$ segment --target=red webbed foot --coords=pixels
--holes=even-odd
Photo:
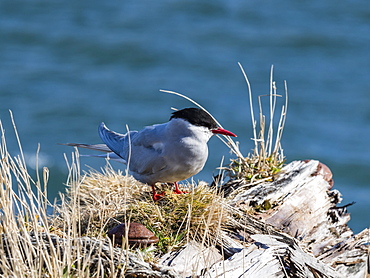
[[[152,196],[154,201],[157,201],[161,199],[166,194],[163,192],[158,194],[156,193],[152,195],[154,196]]]
[[[173,192],[175,194],[183,194],[188,193],[190,192],[182,191],[178,188],[178,183],[176,182],[174,183],[175,187],[175,188]]]
[[[165,192],[160,193],[156,193],[155,186],[153,185],[151,185],[152,189],[152,196],[154,201],[157,201],[161,199],[165,194]]]

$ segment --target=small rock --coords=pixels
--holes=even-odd
[[[324,180],[328,182],[330,186],[329,189],[330,189],[333,187],[334,183],[333,176],[331,171],[329,167],[326,165],[320,162],[319,161],[316,172],[311,175],[315,176],[320,175],[324,178]],[[311,160],[305,160],[305,162],[309,162]]]
[[[129,246],[144,247],[151,244],[157,243],[160,240],[156,236],[143,225],[139,223],[133,222],[129,224],[128,232],[126,229],[127,224],[121,223],[107,232],[108,236],[114,244],[118,245],[122,245],[126,236],[127,236]]]

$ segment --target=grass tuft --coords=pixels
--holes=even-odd
[[[257,129],[257,121],[255,121],[251,87],[247,76],[241,64],[239,63],[240,68],[242,71],[248,86],[253,133],[254,148],[252,153],[242,159],[238,157],[232,160],[229,167],[225,168],[231,180],[239,180],[241,179],[248,183],[252,184],[259,180],[264,180],[272,179],[274,175],[280,171],[284,165],[285,159],[283,149],[281,145],[281,141],[287,114],[288,98],[287,85],[285,81],[285,104],[282,106],[275,136],[274,137],[275,115],[277,102],[277,98],[282,96],[277,94],[277,89],[275,81],[273,79],[273,66],[271,67],[270,78],[270,93],[267,95],[262,95],[258,97],[259,116],[259,129]],[[269,119],[266,119],[263,109],[264,105],[261,99],[268,96],[269,102]]]
[[[142,223],[155,233],[159,237],[161,252],[167,252],[191,240],[195,240],[209,246],[213,244],[220,228],[221,223],[226,219],[226,213],[223,209],[222,204],[222,197],[214,190],[202,183],[197,186],[189,185],[193,188],[190,193],[178,195],[167,190],[165,195],[158,203],[141,201],[132,204],[129,208],[130,220]]]
[[[76,197],[79,202],[80,216],[80,228],[83,235],[96,236],[114,227],[119,223],[137,222],[143,224],[159,238],[158,249],[155,254],[160,255],[184,244],[190,240],[200,241],[209,246],[214,241],[222,222],[227,216],[222,206],[223,198],[216,191],[205,184],[201,183],[197,185],[188,183],[185,188],[191,192],[184,194],[175,194],[167,187],[164,197],[155,203],[152,199],[149,187],[134,180],[131,176],[125,175],[120,171],[116,172],[108,165],[101,173],[92,170],[81,177],[80,182],[70,187],[68,193],[71,199]]]

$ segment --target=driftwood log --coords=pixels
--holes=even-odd
[[[366,229],[355,236],[347,224],[350,218],[345,206],[338,206],[341,196],[339,190],[332,190],[333,182],[331,173],[328,167],[317,161],[308,161],[295,161],[285,166],[277,176],[272,181],[259,183],[251,186],[241,181],[232,180],[224,185],[224,189],[227,207],[230,212],[229,220],[218,238],[218,249],[222,252],[216,252],[192,242],[179,251],[167,254],[161,263],[167,266],[173,266],[182,277],[275,277],[349,277],[358,278],[369,277],[369,241],[370,231]],[[221,260],[219,254],[224,254]]]

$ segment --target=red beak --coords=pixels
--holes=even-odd
[[[223,129],[219,127],[220,128],[214,129],[212,129],[211,132],[215,134],[220,134],[228,136],[236,137],[238,136],[233,133],[227,130]]]

